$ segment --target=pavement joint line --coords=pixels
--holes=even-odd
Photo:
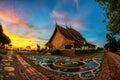
[[[48,77],[39,72],[35,69],[29,64],[24,60],[23,59],[23,58],[18,55],[15,56],[17,57],[19,61],[23,66],[30,75],[32,76],[33,80],[35,79],[36,80],[38,77],[39,79],[38,75],[42,77],[40,78],[44,78],[42,79],[46,78],[50,79]],[[27,68],[28,69],[26,69],[26,68]]]

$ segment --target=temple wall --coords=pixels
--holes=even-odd
[[[61,48],[63,44],[64,40],[64,37],[59,33],[61,32],[57,31],[53,38],[52,42],[51,42],[54,48],[57,49]]]
[[[74,46],[73,41],[69,40],[65,38],[65,39],[62,46],[63,46],[65,50],[65,45],[72,45],[72,49]]]
[[[56,49],[65,49],[65,45],[70,45],[74,46],[73,43],[73,41],[66,39],[59,31],[59,29],[54,36],[52,42],[51,42],[55,50]]]

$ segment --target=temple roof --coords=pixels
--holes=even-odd
[[[56,27],[52,36],[48,42],[47,44],[51,43],[52,40],[54,36],[58,29],[60,33],[67,39],[72,41],[77,44],[81,44],[86,43],[88,42],[84,39],[86,38],[83,38],[81,34],[79,32],[72,28],[67,28],[69,27],[64,28],[59,25],[56,24]]]
[[[64,28],[58,25],[56,25],[57,28],[63,36],[69,40],[71,40],[75,42],[76,43],[82,43],[87,41],[82,37],[80,33],[72,28],[67,28],[69,27]]]

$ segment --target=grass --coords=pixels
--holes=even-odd
[[[18,51],[16,52],[20,55],[39,55],[41,53],[36,52],[32,51],[34,52],[28,51]]]
[[[98,55],[93,58],[97,61],[102,61],[104,57],[105,54],[103,53],[98,53]]]
[[[94,57],[98,55],[98,53],[89,53],[87,54],[81,54],[74,56],[76,57],[86,59],[92,59]]]
[[[71,54],[71,56],[59,55],[51,55],[54,56],[61,56],[65,57],[76,58],[87,59],[91,59],[99,54],[100,53],[95,52],[97,53],[88,53],[84,54],[84,53],[77,55],[72,56]],[[41,54],[37,52],[25,51],[17,51],[18,54],[23,55],[39,55]]]
[[[7,50],[3,49],[0,49],[0,63],[3,57],[2,56],[2,55],[6,55],[7,54]]]
[[[6,55],[7,54],[7,50],[3,49],[0,49],[0,54]]]
[[[99,54],[97,53],[90,53],[86,54],[82,54],[71,56],[58,55],[51,55],[54,56],[60,56],[65,57],[76,58],[87,59],[91,59]]]
[[[87,59],[91,59],[99,54],[97,53],[89,53],[85,54],[81,54],[72,56],[71,54],[71,56],[59,55],[51,55],[54,56],[60,56],[73,58],[78,58]],[[36,52],[24,51],[17,51],[18,54],[23,55],[40,55],[40,53]]]
[[[2,59],[2,58],[1,54],[0,57],[0,63]]]

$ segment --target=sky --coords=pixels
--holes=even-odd
[[[35,46],[36,44],[40,44],[42,47],[46,43],[52,35],[54,31],[55,27],[55,23],[64,27],[67,25],[68,27],[70,26],[81,33],[82,35],[87,41],[96,45],[99,47],[103,47],[106,42],[106,34],[107,32],[105,23],[103,23],[104,17],[104,13],[103,9],[101,9],[98,3],[93,0],[0,0],[0,24],[2,24],[4,31],[5,34],[9,36],[12,42],[12,45],[16,47],[25,47],[29,45],[30,46]]]

